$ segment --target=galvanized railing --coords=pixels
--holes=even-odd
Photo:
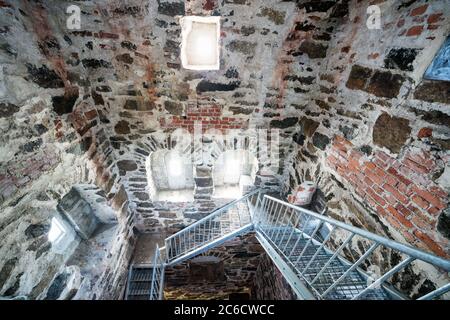
[[[259,241],[297,294],[300,299],[409,299],[398,291],[392,278],[411,264],[422,261],[446,272],[450,272],[450,261],[333,219],[321,214],[304,209],[267,195],[263,194],[261,190],[256,190],[234,201],[165,240],[165,247],[156,251],[150,295],[151,300],[163,298],[164,266],[174,265],[204,252],[238,235],[254,230]],[[371,259],[380,248],[394,252],[404,259],[395,265],[377,274],[370,273]],[[446,283],[437,289],[422,296],[419,300],[435,299],[450,291],[450,284]],[[358,246],[360,255],[348,259],[349,253],[354,253],[354,241]],[[160,254],[166,254],[164,259]]]
[[[213,247],[218,245],[231,238],[247,232],[253,228],[251,214],[249,209],[256,205],[258,197],[259,190],[255,190],[217,210],[213,213],[171,236],[165,240],[165,244],[166,260],[168,265],[174,265],[208,250]]]
[[[153,267],[152,282],[151,281],[150,295],[149,300],[163,300],[164,284],[164,275],[165,265],[164,260],[161,255],[161,251],[158,245],[157,245],[152,267]]]
[[[408,299],[403,294],[397,291],[394,285],[389,282],[393,276],[401,271],[409,265],[420,260],[446,272],[450,272],[450,261],[358,228],[305,209],[295,206],[278,199],[265,195],[254,210],[255,215],[253,220],[258,239],[282,272],[300,298],[309,299]],[[397,252],[404,259],[394,266],[377,275],[368,272],[371,255],[382,248]],[[343,251],[354,252],[350,248],[353,240],[361,246],[366,246],[363,253],[350,261],[344,257]],[[448,283],[435,290],[419,298],[419,300],[426,300],[438,298],[450,290],[450,284]],[[331,239],[343,239],[337,243]]]

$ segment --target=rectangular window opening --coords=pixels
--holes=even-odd
[[[193,70],[220,70],[220,48],[219,44],[220,36],[220,17],[208,17],[189,16],[181,18],[182,34],[181,59],[183,68]]]

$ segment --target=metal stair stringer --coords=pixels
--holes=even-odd
[[[292,270],[288,263],[283,258],[266,239],[259,231],[256,231],[256,237],[259,242],[275,265],[282,274],[284,278],[289,284],[299,300],[316,300],[315,296],[311,292],[296,273]]]
[[[161,263],[155,263],[151,299],[161,299],[163,290],[164,268],[182,262],[247,232],[254,231],[258,240],[299,299],[308,300],[357,300],[378,299],[386,300],[409,299],[394,288],[388,279],[416,260],[427,263],[437,268],[450,272],[450,260],[425,252],[413,247],[391,240],[312,211],[288,203],[279,199],[266,195],[260,190],[256,190],[216,211],[165,240],[165,247],[157,251]],[[379,246],[397,252],[404,259],[381,274],[369,274],[360,267]],[[343,249],[350,246],[354,237],[366,243],[365,251],[354,261],[348,261],[342,253]],[[450,291],[450,282],[423,296],[418,300],[436,299]],[[332,234],[338,232],[344,237],[337,247],[330,242]]]
[[[238,236],[243,235],[254,230],[254,226],[252,220],[252,208],[256,207],[261,198],[259,189],[253,191],[215,211],[209,215],[166,239],[164,250],[166,257],[165,261],[167,266],[175,265],[194,257],[222,244]]]
[[[183,255],[167,263],[166,262],[166,266],[172,266],[181,263],[185,261],[201,254],[213,248],[217,247],[226,242],[233,239],[238,236],[243,235],[249,232],[253,231],[253,224],[250,223],[236,230],[221,237],[203,245],[199,247],[192,251],[190,251]]]

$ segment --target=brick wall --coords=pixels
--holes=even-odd
[[[422,150],[412,151],[407,152],[400,160],[388,155],[382,151],[377,151],[369,158],[362,152],[357,150],[350,141],[338,136],[334,140],[327,156],[327,165],[349,184],[359,197],[384,220],[398,231],[412,245],[428,249],[441,256],[448,256],[445,249],[448,245],[448,240],[436,233],[438,217],[448,205],[448,193],[439,186],[432,183],[429,176],[435,172],[436,164],[430,154]]]
[[[133,241],[133,226],[142,220],[145,232],[162,228],[177,230],[194,220],[185,206],[167,206],[153,203],[148,197],[145,162],[152,151],[171,147],[168,133],[177,128],[192,130],[194,121],[202,122],[204,129],[276,128],[280,130],[281,169],[274,175],[258,174],[258,184],[273,187],[283,184],[286,192],[306,179],[317,180],[328,201],[330,215],[398,240],[419,246],[442,255],[449,254],[448,209],[448,162],[450,115],[448,109],[450,93],[448,82],[422,81],[423,73],[448,33],[449,4],[445,1],[375,1],[382,7],[382,30],[366,30],[367,7],[374,1],[224,1],[156,1],[143,6],[140,0],[117,2],[84,1],[79,3],[82,8],[82,30],[72,31],[65,30],[66,4],[62,1],[28,4],[0,0],[1,32],[5,44],[1,49],[3,77],[9,88],[0,87],[0,129],[2,136],[0,159],[0,209],[14,211],[10,217],[20,217],[22,208],[33,202],[42,189],[61,194],[72,183],[83,181],[96,184],[103,189],[112,207],[117,210],[122,224],[111,262],[121,267],[109,268],[98,282],[98,296],[116,297],[123,286],[125,267]],[[198,15],[220,14],[222,18],[221,49],[221,69],[216,72],[192,72],[181,68],[179,56],[180,28],[177,17],[186,13]],[[3,291],[29,275],[15,267]],[[207,213],[219,204],[214,202],[196,201],[192,208]],[[203,149],[208,167],[213,161],[217,145],[211,144]],[[16,226],[8,217],[0,225]],[[47,279],[34,291],[46,290]],[[334,135],[346,137],[336,142]],[[421,286],[419,279],[411,291]],[[373,211],[380,220],[373,219]]]
[[[194,132],[194,125],[201,125],[203,134],[206,130],[215,129],[225,133],[230,129],[248,129],[248,119],[223,115],[223,107],[217,105],[203,106],[187,106],[186,116],[179,115],[175,115],[168,118],[161,118],[160,121],[161,126],[166,129],[170,128],[173,129],[182,128],[192,133]]]

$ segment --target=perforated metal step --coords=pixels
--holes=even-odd
[[[332,253],[316,244],[310,242],[309,246],[305,247],[309,240],[308,238],[302,237],[300,233],[289,236],[283,236],[283,232],[276,231],[280,234],[277,238],[277,248],[287,259],[292,266],[294,270],[300,270],[303,275],[298,274],[306,279],[309,286],[314,288],[313,293],[317,292],[321,295],[344,274],[350,268],[351,264],[347,263],[340,257],[334,259],[329,262],[333,255]],[[334,300],[352,299],[367,288],[367,277],[363,276],[358,270],[354,270],[347,275],[334,289],[327,294],[326,298]],[[371,300],[385,300],[390,299],[389,295],[381,288],[372,290],[363,295],[360,299]]]
[[[132,266],[129,274],[128,285],[126,296],[126,300],[148,300],[149,298],[151,285],[152,281],[153,269],[152,267],[140,266]]]

